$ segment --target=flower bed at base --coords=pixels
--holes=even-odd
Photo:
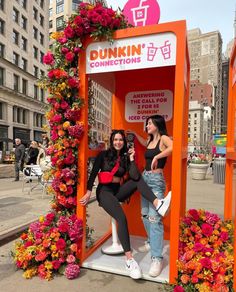
[[[79,89],[80,85],[78,63],[80,51],[84,49],[84,40],[88,37],[112,41],[113,32],[119,29],[129,27],[120,11],[114,11],[97,2],[94,6],[87,3],[80,3],[77,12],[70,17],[65,26],[64,31],[52,33],[50,37],[55,40],[52,52],[48,52],[44,57],[44,63],[49,66],[48,75],[41,80],[40,86],[49,92],[47,100],[49,104],[49,110],[46,115],[50,128],[50,145],[47,150],[47,154],[51,156],[52,167],[47,177],[53,177],[52,185],[47,192],[53,196],[52,205],[52,212],[45,216],[40,218],[38,222],[31,225],[27,233],[23,234],[20,241],[16,243],[16,247],[13,253],[14,259],[17,267],[25,270],[24,277],[30,278],[36,275],[48,280],[52,278],[55,272],[64,273],[68,279],[75,278],[79,273],[79,252],[83,233],[81,220],[77,219],[75,214],[77,201],[77,186],[79,182],[78,156],[79,146],[84,130],[84,126],[81,120],[81,109],[85,101],[79,95]]]
[[[222,221],[218,216],[207,211],[191,209],[181,221],[180,227],[179,258],[177,263],[178,269],[178,273],[177,284],[174,289],[174,292],[188,292],[192,291],[207,292],[226,292],[233,291],[233,267],[234,263],[233,252],[233,225],[231,221]]]

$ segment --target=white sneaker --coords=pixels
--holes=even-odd
[[[146,240],[144,244],[145,245],[140,246],[138,249],[138,251],[143,253],[146,252],[150,251],[150,245]]]
[[[158,258],[153,258],[152,261],[149,272],[149,274],[151,277],[155,277],[159,276],[162,270],[163,266],[163,261],[156,259]]]
[[[165,198],[161,200],[158,201],[158,205],[156,209],[156,210],[160,215],[164,217],[168,210],[170,205],[171,199],[171,191],[169,191],[169,192]]]
[[[141,269],[136,261],[132,258],[126,261],[126,268],[129,272],[130,277],[133,279],[140,279],[142,275],[142,273]]]

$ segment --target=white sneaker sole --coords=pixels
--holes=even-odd
[[[169,208],[171,200],[171,192],[170,190],[166,197],[162,200],[162,204],[157,210],[158,213],[163,217],[165,216]]]

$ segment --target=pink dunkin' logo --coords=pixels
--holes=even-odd
[[[143,26],[152,24],[156,24],[159,22],[160,16],[160,8],[156,0],[129,0],[126,4],[123,11],[124,14],[128,20],[129,23],[134,25],[135,26]]]
[[[169,40],[165,41],[164,45],[159,47],[155,47],[154,44],[155,43],[150,43],[150,44],[147,48],[147,60],[149,61],[153,61],[157,53],[158,49],[160,49],[163,57],[166,60],[171,58],[171,43],[170,45]]]

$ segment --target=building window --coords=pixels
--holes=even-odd
[[[44,45],[44,36],[41,32],[40,34],[40,44],[43,45]]]
[[[51,7],[49,10],[49,17],[52,17],[53,15],[53,9]]]
[[[36,85],[34,85],[34,99],[38,99],[38,86]]]
[[[27,7],[27,0],[21,0],[21,5],[25,10]]]
[[[33,123],[35,127],[41,127],[42,129],[44,122],[44,116],[41,114],[34,112],[34,119]]]
[[[34,6],[33,8],[33,17],[37,22],[38,16],[38,11]]]
[[[4,11],[4,10],[5,6],[4,8],[5,4],[5,0],[0,0],[0,10]]]
[[[0,20],[0,32],[3,36],[5,33],[5,23],[1,18]]]
[[[15,8],[13,8],[13,20],[17,23],[19,23],[19,11]]]
[[[0,57],[4,58],[5,54],[5,45],[1,43],[0,44]]]
[[[40,0],[40,6],[43,10],[44,8],[44,0]]]
[[[56,9],[56,14],[62,13],[64,10],[64,4],[57,4]]]
[[[27,60],[23,58],[22,59],[22,69],[25,71],[27,71]]]
[[[13,63],[17,66],[19,66],[19,55],[17,53],[13,52]]]
[[[197,118],[197,114],[195,112],[194,117]]]
[[[27,95],[28,89],[28,81],[26,79],[22,79],[22,93],[26,95]]]
[[[56,20],[56,31],[62,30],[64,27],[64,16],[60,16],[62,17],[58,17]]]
[[[52,28],[53,26],[53,21],[51,19],[49,22],[49,28]]]
[[[15,91],[19,91],[19,76],[15,74],[13,75],[13,79],[14,85],[13,83],[13,88]]]
[[[37,49],[34,45],[33,48],[33,54],[35,59],[38,59],[38,47]]]
[[[4,85],[4,75],[5,69],[1,67],[0,68],[0,85]]]
[[[42,87],[40,90],[40,101],[43,102],[44,102],[44,90]]]
[[[21,48],[25,51],[27,51],[27,39],[22,36],[21,44]]]
[[[27,30],[27,20],[22,14],[21,19],[21,27],[26,30]]]
[[[40,70],[40,77],[41,77],[45,76],[45,72],[42,70]]]
[[[13,109],[13,122],[15,122],[23,124],[27,124],[27,110],[23,108],[14,106]]]
[[[19,33],[17,31],[13,30],[13,44],[14,42],[17,46],[19,43]]]
[[[38,78],[38,67],[36,66],[34,66],[34,76]]]
[[[79,5],[81,2],[82,1],[76,0],[72,0],[72,11],[76,11],[77,10]]]
[[[43,17],[40,13],[40,24],[43,28],[44,26],[44,15]]]
[[[38,39],[38,29],[37,28],[33,26],[33,33],[34,39],[38,40],[36,39]]]
[[[43,60],[44,54],[41,50],[40,53],[40,61],[43,65],[44,64]]]

